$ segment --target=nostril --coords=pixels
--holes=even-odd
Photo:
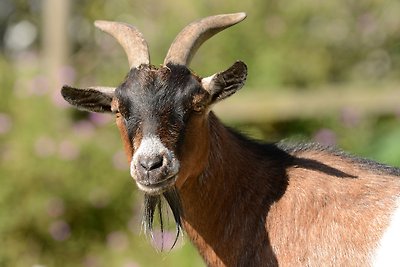
[[[159,156],[149,157],[144,157],[139,160],[140,165],[147,171],[149,171],[160,168],[163,164],[163,157],[158,155]]]

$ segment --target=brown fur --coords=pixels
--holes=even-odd
[[[133,154],[133,150],[132,141],[130,140],[129,139],[127,131],[122,117],[118,114],[117,113],[116,120],[116,124],[119,130],[121,139],[123,142],[125,153],[129,163],[130,162],[130,158],[131,160]]]
[[[287,169],[289,184],[283,197],[271,206],[267,221],[266,228],[271,238],[276,256],[285,266],[368,266],[379,241],[388,224],[391,213],[396,205],[396,198],[400,191],[399,179],[387,176],[383,176],[361,168],[352,162],[322,152],[314,153],[310,151],[295,156],[299,159],[312,159],[337,169],[354,177],[336,177],[317,170],[311,170],[300,163]]]
[[[400,185],[398,177],[394,177],[363,168],[360,164],[354,163],[351,158],[342,157],[326,151],[305,150],[289,155],[288,163],[277,168],[273,159],[261,159],[250,147],[246,147],[211,114],[208,122],[193,122],[192,129],[193,136],[188,135],[187,140],[194,142],[185,146],[188,151],[184,159],[192,160],[183,164],[177,184],[182,201],[184,213],[184,225],[187,233],[209,266],[364,266],[368,264],[381,236],[389,221],[389,217],[395,205],[395,197],[400,193]],[[195,166],[205,162],[205,168],[201,171]]]

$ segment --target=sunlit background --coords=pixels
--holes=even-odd
[[[160,65],[170,43],[181,28],[194,19],[215,14],[245,11],[249,15],[245,21],[211,39],[199,50],[191,66],[199,75],[206,76],[226,68],[239,59],[247,63],[249,70],[247,86],[233,97],[214,108],[224,122],[254,137],[275,141],[286,138],[289,142],[310,140],[340,147],[353,153],[400,167],[400,0],[350,0],[324,1],[314,0],[190,1],[122,0],[116,1],[94,0],[77,1],[57,0],[0,0],[0,266],[79,266],[90,267],[113,266],[129,267],[148,266],[205,266],[185,236],[171,252],[157,252],[140,230],[142,196],[131,179],[117,131],[111,116],[80,112],[68,106],[60,97],[60,85],[67,84],[83,87],[94,85],[117,86],[128,71],[128,64],[123,51],[113,39],[92,27],[95,19],[117,20],[134,24],[142,31],[149,44],[153,64]]]

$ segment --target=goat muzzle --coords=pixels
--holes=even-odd
[[[141,145],[132,158],[130,169],[132,176],[141,190],[149,194],[160,194],[172,187],[175,183],[179,169],[179,162],[172,151],[168,150],[157,138],[143,139]]]

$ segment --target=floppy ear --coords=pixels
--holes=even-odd
[[[64,99],[72,105],[80,109],[93,112],[112,112],[111,107],[111,103],[115,92],[115,88],[109,87],[91,87],[83,89],[75,88],[66,85],[61,88],[61,93]]]
[[[210,93],[212,97],[212,102],[215,103],[224,99],[235,93],[237,91],[242,88],[246,80],[247,74],[247,68],[246,64],[241,61],[236,61],[231,67],[226,70],[222,72],[217,73],[207,78],[203,78],[201,82],[204,89]]]

